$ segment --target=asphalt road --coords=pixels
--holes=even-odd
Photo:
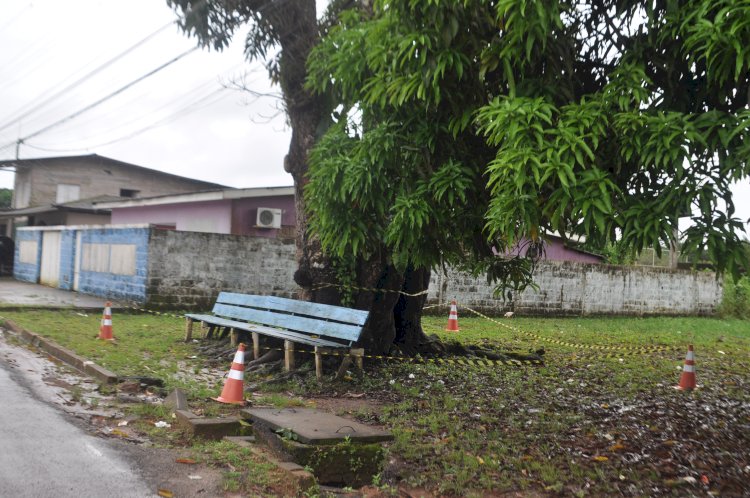
[[[11,364],[0,358],[0,497],[29,498],[53,497],[58,498],[110,497],[114,498],[151,497],[156,495],[125,456],[117,451],[104,440],[91,436],[69,421],[63,413],[35,398],[30,389],[25,386],[23,376]]]

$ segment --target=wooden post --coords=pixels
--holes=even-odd
[[[361,371],[363,370],[363,366],[364,348],[354,348],[350,350],[350,354],[354,359],[356,367]]]
[[[319,347],[320,346],[315,346],[315,363],[316,377],[319,382],[322,378],[323,374],[323,357],[322,359],[323,348]]]
[[[256,332],[252,332],[253,350],[253,358],[257,360],[260,356],[259,334]]]
[[[193,320],[194,319],[188,318],[187,317],[186,322],[185,342],[189,342],[192,340]]]
[[[286,340],[284,341],[285,363],[285,371],[292,371],[294,368],[294,344],[292,341]]]
[[[230,345],[233,347],[237,347],[238,343],[239,334],[238,331],[234,328],[230,328]]]

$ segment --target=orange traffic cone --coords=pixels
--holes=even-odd
[[[445,330],[447,331],[458,332],[459,330],[457,318],[457,308],[456,301],[452,299],[448,322]]]
[[[109,300],[105,304],[103,315],[101,322],[100,329],[99,338],[105,340],[112,340],[114,339],[113,335],[112,324],[111,308],[112,304]]]
[[[227,377],[224,387],[220,396],[212,399],[224,403],[245,405],[243,386],[244,370],[244,355],[245,347],[244,343],[240,343]]]
[[[696,383],[695,366],[693,345],[689,345],[679,383],[679,385],[675,387],[680,390],[691,390],[697,388]]]

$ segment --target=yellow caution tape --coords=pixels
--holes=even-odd
[[[662,351],[672,351],[677,350],[673,347],[667,346],[629,346],[580,344],[549,338],[521,330],[491,318],[477,311],[465,306],[459,306],[462,308],[514,332],[538,340],[554,344],[566,346],[578,349],[613,351],[630,351],[636,353],[646,353]]]
[[[354,286],[350,286],[332,283],[328,283],[315,286],[310,290],[315,291],[333,287],[343,289],[379,293],[395,293],[411,297],[416,297],[428,294],[430,290],[426,289],[417,293],[408,293],[402,290],[378,288],[370,288]]]

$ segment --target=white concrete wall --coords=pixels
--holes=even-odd
[[[578,316],[583,315],[701,315],[713,313],[721,300],[722,286],[713,273],[643,267],[618,266],[567,262],[541,262],[535,274],[538,290],[528,289],[509,302],[493,296],[493,288],[484,279],[449,270],[448,276],[433,271],[428,298],[430,304],[456,299],[462,305],[497,314],[511,309],[522,315]],[[292,278],[296,268],[294,244],[273,239],[228,235],[152,230],[149,244],[148,299],[152,305],[178,308],[199,307],[209,309],[218,292],[225,290],[255,294],[271,294],[295,298],[299,290]]]
[[[569,262],[541,262],[536,269],[535,278],[538,289],[527,289],[510,301],[493,297],[493,287],[488,285],[485,278],[473,278],[469,275],[450,270],[446,276],[439,272],[434,272],[431,279],[429,301],[434,303],[456,299],[459,303],[485,311],[503,312],[511,310],[523,315],[636,315],[699,315],[712,314],[720,303],[723,291],[722,285],[713,272],[697,272],[662,268],[604,265]]]

